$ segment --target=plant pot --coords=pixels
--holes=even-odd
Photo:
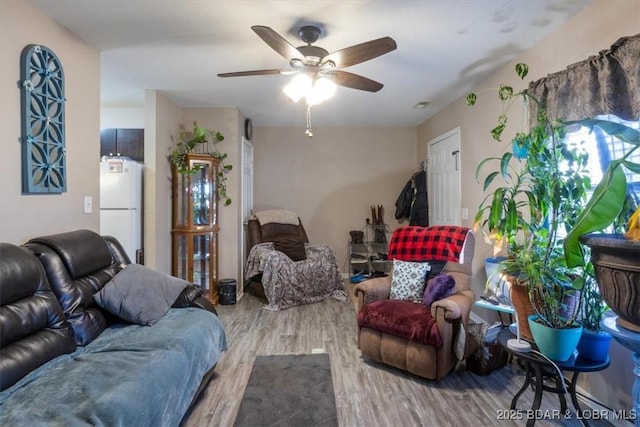
[[[612,310],[619,316],[617,322],[619,326],[640,333],[640,241],[630,241],[620,234],[609,234],[593,233],[579,237],[580,242],[591,248],[591,260],[594,266],[596,278],[603,299]]]
[[[528,318],[529,326],[534,338],[535,343],[541,353],[553,360],[562,362],[568,360],[573,354],[581,337],[583,326],[577,323],[573,327],[561,329],[552,328],[536,321],[539,315],[533,315]]]
[[[517,144],[519,143],[514,139],[512,142],[512,150],[514,157],[521,160],[526,158],[528,154],[528,147],[529,146]]]
[[[498,302],[507,305],[511,305],[511,301],[509,289],[510,289],[510,283],[506,280],[502,278],[498,271],[499,263],[508,258],[504,256],[500,256],[496,257],[489,257],[485,259],[485,270],[487,278],[487,285],[486,287],[489,294],[495,296]]]
[[[529,298],[526,284],[518,282],[514,277],[509,277],[511,302],[515,312],[516,318],[520,331],[520,337],[525,340],[532,342],[534,341],[528,322],[528,317],[534,314],[535,312]]]
[[[608,355],[610,344],[612,339],[612,335],[605,331],[596,331],[584,328],[577,346],[580,357],[595,361],[602,361],[606,359]]]

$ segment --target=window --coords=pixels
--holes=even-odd
[[[592,190],[589,194],[589,197],[593,190],[602,179],[603,174],[612,159],[619,159],[626,153],[631,150],[633,146],[605,133],[597,127],[592,131],[584,127],[580,127],[567,133],[567,140],[568,144],[581,148],[589,154],[589,164],[588,168],[592,183]],[[640,202],[640,175],[632,172],[625,168],[624,169],[627,179],[627,192],[634,201],[637,206]],[[626,121],[614,115],[602,115],[595,118],[606,120],[615,121],[636,129],[640,129],[640,121]],[[637,151],[630,156],[629,160],[636,163],[640,163],[640,151]]]

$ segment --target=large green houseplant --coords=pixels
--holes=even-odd
[[[578,314],[577,306],[567,312],[567,301],[582,284],[579,272],[568,269],[562,251],[561,226],[565,231],[571,228],[581,209],[580,200],[584,199],[590,182],[586,167],[587,154],[568,146],[564,140],[565,126],[561,123],[552,123],[541,109],[536,124],[528,131],[519,131],[511,143],[511,148],[500,157],[491,157],[480,162],[476,171],[476,176],[486,172],[482,189],[488,193],[482,202],[475,217],[476,224],[488,234],[504,244],[508,257],[501,264],[500,271],[512,277],[514,281],[525,285],[533,312],[539,316],[541,322],[555,328],[567,328],[572,326]],[[515,92],[512,87],[503,85],[498,90],[499,99],[506,105],[505,110],[499,117],[497,126],[490,131],[493,139],[500,142],[507,123],[506,109],[518,98],[526,102],[539,102],[526,91]],[[515,71],[523,80],[529,70],[525,64],[518,64]],[[513,147],[526,149],[526,154],[521,159],[512,152]],[[469,94],[466,101],[470,105],[474,105],[478,95]],[[496,165],[495,170],[485,171],[490,164]],[[489,191],[499,180],[501,185]]]
[[[207,154],[219,160],[220,166],[217,173],[218,197],[224,200],[224,205],[227,206],[233,202],[227,193],[227,173],[233,169],[233,166],[225,163],[228,154],[218,151],[216,144],[224,140],[224,136],[220,132],[198,126],[197,122],[194,122],[192,131],[188,132],[183,129],[180,133],[180,140],[172,151],[169,156],[170,161],[175,165],[179,173],[187,175],[193,174],[197,172],[199,166],[190,167],[186,160],[186,155],[189,153]],[[212,151],[206,151],[210,140],[213,147]]]
[[[584,251],[578,239],[584,233],[603,229],[619,218],[626,199],[626,181],[622,167],[638,173],[640,166],[627,160],[640,143],[640,131],[620,124],[604,120],[590,119],[565,123],[560,122],[552,123],[547,119],[544,109],[539,109],[537,124],[528,132],[518,132],[512,142],[514,149],[524,148],[528,150],[521,163],[514,165],[517,155],[507,151],[502,157],[486,159],[479,164],[476,176],[491,160],[500,166],[486,175],[483,190],[488,190],[495,179],[500,176],[505,184],[485,197],[474,220],[492,236],[497,236],[506,244],[508,259],[501,264],[502,272],[516,276],[516,282],[525,283],[531,304],[543,323],[557,328],[572,325],[580,306],[566,313],[567,295],[582,287],[585,281],[589,253]],[[604,132],[636,146],[622,158],[612,161],[602,180],[586,204],[586,192],[590,187],[590,180],[584,169],[587,156],[569,148],[562,139],[567,126],[577,124],[589,127],[599,126]],[[498,91],[498,97],[507,107],[518,98],[526,102],[539,102],[525,90],[516,93],[510,86],[502,85]],[[498,119],[498,124],[491,132],[493,138],[499,141],[507,123],[507,117],[504,112]],[[522,79],[526,76],[528,67],[519,63],[515,70]],[[477,99],[476,94],[468,94],[467,103],[472,106]],[[568,236],[563,240],[558,233],[559,227],[563,227]]]

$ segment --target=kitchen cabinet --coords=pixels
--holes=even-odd
[[[101,130],[100,145],[100,156],[123,156],[128,157],[135,161],[144,163],[144,129],[107,128]]]

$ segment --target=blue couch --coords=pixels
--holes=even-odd
[[[177,426],[213,374],[216,363],[226,349],[225,333],[212,305],[202,297],[200,288],[130,263],[120,244],[113,238],[100,236],[88,229],[37,238],[22,246],[0,242],[0,426],[42,425]],[[155,318],[139,324],[123,320],[117,315],[129,316],[100,305],[96,296],[125,283],[125,272],[144,279],[147,288],[131,287],[137,291],[130,299],[143,303],[151,301],[153,310],[162,309]],[[167,280],[172,287],[166,309],[157,295],[166,293],[158,283]]]

